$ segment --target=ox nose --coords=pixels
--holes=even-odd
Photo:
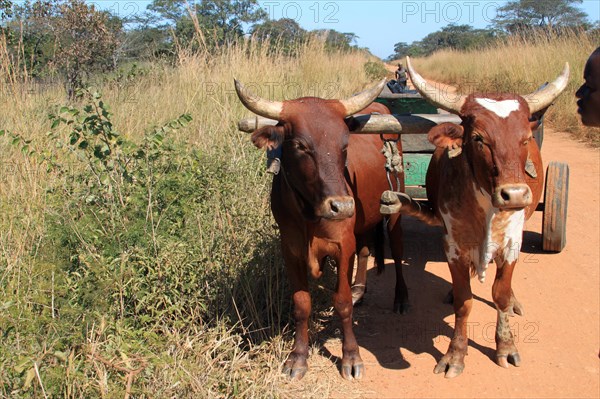
[[[498,208],[502,209],[523,208],[531,204],[532,202],[532,194],[531,190],[527,184],[515,184],[511,185],[504,185],[497,187],[497,188],[493,196],[493,205]]]
[[[347,196],[342,196],[338,197],[330,197],[326,199],[323,203],[322,209],[321,216],[327,219],[331,219],[336,220],[345,219],[353,216],[355,207],[354,198]]]

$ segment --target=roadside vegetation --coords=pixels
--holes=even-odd
[[[577,109],[575,93],[583,81],[583,69],[589,55],[597,48],[600,41],[600,32],[573,31],[553,34],[545,31],[539,31],[524,35],[513,35],[478,50],[441,50],[428,57],[416,59],[415,64],[426,78],[456,86],[460,92],[469,93],[474,91],[487,92],[509,92],[523,94],[532,92],[545,82],[553,80],[561,71],[565,62],[569,62],[571,70],[570,82],[565,91],[548,111],[545,120],[548,126],[556,130],[570,132],[576,139],[584,141],[596,146],[600,145],[600,129],[587,128],[581,124]]]
[[[371,56],[356,49],[335,49],[320,35],[296,42],[291,55],[289,45],[280,51],[252,38],[237,41],[216,51],[201,42],[202,30],[196,31],[194,44],[179,47],[173,59],[123,64],[117,70],[80,75],[91,87],[65,86],[63,79],[31,79],[24,59],[15,56],[6,40],[0,43],[0,258],[0,397],[209,397],[294,397],[326,395],[331,387],[327,381],[291,386],[279,371],[289,348],[290,303],[275,225],[269,210],[270,176],[264,173],[265,154],[252,146],[246,134],[237,130],[237,120],[249,115],[233,91],[234,76],[264,97],[284,99],[305,95],[346,97],[372,83]],[[320,302],[330,304],[330,287],[322,282],[315,289],[315,307],[326,311],[315,315],[315,329],[332,314]]]
[[[556,36],[565,33],[579,32],[598,33],[600,25],[596,15],[590,16],[576,6],[584,0],[546,0],[542,1],[522,0],[509,0],[497,9],[490,25],[482,29],[476,29],[469,25],[459,25],[451,23],[437,31],[429,33],[422,39],[411,43],[399,42],[395,44],[393,54],[389,56],[388,61],[403,58],[407,55],[411,57],[424,57],[429,56],[438,51],[447,49],[477,51],[501,40],[513,36],[520,36],[524,37],[550,33]]]

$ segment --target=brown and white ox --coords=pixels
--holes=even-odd
[[[492,290],[492,297],[497,309],[496,344],[496,360],[501,367],[508,367],[509,362],[519,367],[521,361],[510,330],[508,316],[514,312],[521,314],[521,309],[512,292],[511,280],[521,247],[524,223],[534,211],[539,201],[543,187],[543,167],[539,148],[531,136],[538,122],[530,122],[531,114],[549,106],[564,89],[568,83],[569,69],[567,64],[559,77],[540,91],[524,96],[509,94],[490,94],[452,95],[442,92],[427,82],[416,72],[407,57],[408,70],[414,85],[424,97],[437,106],[461,117],[462,124],[444,123],[431,129],[428,134],[429,141],[436,146],[427,174],[426,184],[430,210],[403,196],[400,197],[402,204],[401,213],[413,215],[429,224],[442,224],[444,231],[443,243],[452,278],[455,316],[455,331],[448,350],[434,369],[435,374],[444,372],[447,379],[457,376],[464,370],[464,357],[468,353],[467,320],[472,307],[471,276],[477,276],[483,283],[490,262],[495,261],[497,267]]]
[[[337,285],[333,298],[334,307],[341,320],[344,334],[341,373],[345,379],[360,378],[364,375],[364,367],[352,327],[353,304],[350,286],[355,255],[359,247],[359,267],[366,268],[366,240],[383,218],[379,210],[379,196],[389,188],[384,168],[385,158],[381,153],[382,141],[377,135],[349,135],[353,125],[351,116],[359,111],[389,113],[386,107],[379,104],[371,104],[384,87],[386,81],[347,100],[328,100],[312,97],[307,97],[280,102],[265,100],[251,93],[235,80],[236,90],[241,101],[249,110],[259,115],[279,121],[276,126],[263,127],[253,132],[251,139],[257,148],[270,149],[281,146],[281,172],[273,178],[271,194],[271,209],[280,230],[282,252],[293,295],[296,330],[293,349],[282,370],[294,379],[301,379],[307,371],[308,343],[308,320],[312,308],[307,277],[317,278],[321,276],[323,264],[328,257],[337,265]],[[396,299],[401,309],[407,306],[407,290],[401,272],[402,245],[399,215],[395,215],[388,223],[388,233],[391,241],[395,243],[393,250],[397,277]],[[400,154],[402,145],[398,142]]]

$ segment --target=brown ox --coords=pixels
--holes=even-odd
[[[543,186],[542,163],[539,148],[531,136],[538,122],[530,122],[531,114],[550,105],[566,86],[569,73],[568,63],[559,78],[540,91],[526,96],[507,94],[489,94],[453,95],[451,99],[428,83],[414,70],[407,58],[408,71],[413,82],[422,95],[437,106],[460,116],[462,124],[443,123],[430,130],[427,137],[437,147],[429,166],[426,183],[428,198],[432,209],[422,208],[410,199],[402,198],[401,213],[413,215],[430,224],[442,223],[444,230],[444,247],[452,277],[455,315],[455,331],[447,352],[434,368],[435,373],[445,372],[447,378],[455,377],[463,371],[468,342],[466,327],[472,304],[470,277],[476,275],[480,281],[484,281],[489,263],[493,260],[497,266],[492,292],[498,315],[495,338],[497,346],[496,359],[499,366],[508,367],[508,361],[519,367],[520,358],[509,327],[508,315],[520,311],[511,289],[511,279],[521,246],[524,221],[532,214],[538,204]]]
[[[252,133],[252,142],[259,148],[273,148],[281,145],[281,172],[273,178],[271,194],[271,209],[280,229],[282,251],[293,295],[296,330],[293,349],[284,365],[284,372],[296,379],[302,378],[307,370],[308,342],[308,320],[311,309],[311,300],[308,288],[308,274],[317,279],[321,274],[323,262],[328,258],[336,262],[338,280],[333,299],[335,309],[341,320],[344,333],[341,372],[344,379],[361,378],[364,373],[364,367],[352,328],[352,300],[350,282],[358,240],[360,246],[359,267],[366,267],[368,252],[364,249],[368,237],[382,220],[379,210],[379,197],[383,191],[389,188],[383,167],[385,160],[380,151],[382,144],[380,138],[372,135],[350,136],[351,120],[346,118],[360,111],[390,113],[385,106],[377,105],[367,108],[383,89],[385,81],[370,89],[347,100],[327,100],[311,97],[281,102],[268,101],[252,95],[236,80],[236,90],[241,101],[250,110],[259,115],[279,121],[278,125],[261,128]],[[406,288],[400,269],[402,252],[399,214],[388,222],[390,240],[395,242],[393,253],[397,269],[397,297],[404,307],[407,301]]]

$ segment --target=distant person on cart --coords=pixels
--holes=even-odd
[[[403,67],[402,63],[398,63],[398,68],[395,72],[395,74],[396,80],[401,89],[401,91],[405,91],[407,84],[407,72],[405,68]]]
[[[407,70],[403,67],[402,63],[398,63],[398,68],[395,72],[395,79],[390,80],[387,85],[389,89],[392,93],[402,93],[406,90],[407,86]]]

